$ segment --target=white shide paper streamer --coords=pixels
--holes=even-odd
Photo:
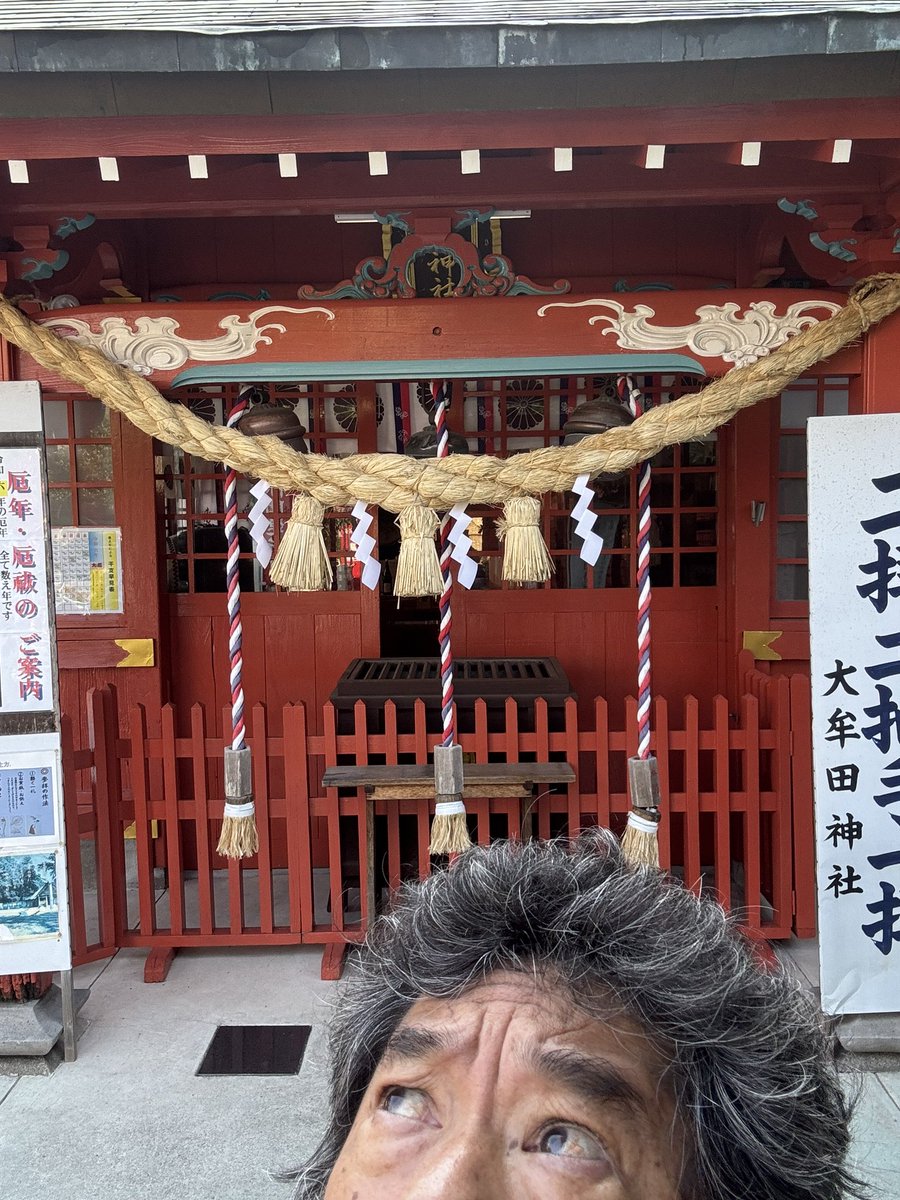
[[[575,532],[582,540],[582,545],[579,551],[579,557],[591,566],[595,566],[603,547],[603,539],[595,530],[596,514],[589,508],[593,497],[593,491],[590,485],[588,474],[581,474],[575,481],[572,490],[579,498],[572,511],[572,519],[575,523]]]
[[[364,586],[374,591],[378,586],[382,569],[382,565],[375,556],[376,540],[369,532],[374,519],[365,502],[357,501],[353,507],[352,514],[357,523],[351,534],[351,542],[355,545],[354,560],[362,564],[361,582]]]
[[[457,580],[465,589],[471,589],[475,581],[477,573],[477,562],[468,555],[472,548],[472,543],[466,532],[471,522],[464,505],[460,503],[454,506],[446,516],[451,523],[447,536],[452,546],[451,557],[458,563]]]
[[[271,561],[273,550],[268,536],[273,524],[266,513],[271,504],[271,494],[269,486],[264,480],[259,480],[249,491],[256,501],[249,513],[251,539],[256,557],[262,568],[266,569]]]

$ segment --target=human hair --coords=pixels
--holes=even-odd
[[[370,1081],[393,1032],[418,998],[457,998],[498,972],[522,972],[563,990],[578,1008],[603,1022],[614,1013],[630,1018],[671,1063],[666,1073],[686,1141],[681,1200],[832,1200],[866,1193],[845,1168],[851,1110],[840,1087],[829,1038],[812,999],[782,967],[762,967],[750,943],[718,903],[693,893],[659,871],[628,866],[612,833],[595,830],[570,843],[498,843],[466,852],[450,868],[405,888],[394,907],[376,925],[340,995],[331,1029],[332,1078],[330,1124],[307,1165],[282,1177],[296,1181],[295,1200],[320,1200]]]

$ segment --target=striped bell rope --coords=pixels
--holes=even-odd
[[[225,800],[222,827],[217,850],[223,856],[236,859],[251,857],[258,852],[258,837],[252,793],[250,751],[246,744],[242,679],[243,660],[240,573],[240,549],[238,525],[237,472],[229,467],[225,483],[225,530],[227,542],[226,584],[229,627],[230,684],[231,696],[231,745],[224,750],[224,780]],[[249,407],[250,388],[239,394],[228,415],[227,427],[234,427]]]
[[[241,595],[239,572],[240,547],[238,535],[237,472],[229,468],[225,482],[225,530],[227,541],[227,565],[226,569],[227,607],[229,622],[229,641],[232,730],[231,749],[241,750],[245,743],[244,702],[242,683],[242,669],[243,665],[242,644]],[[249,407],[249,390],[240,393],[227,418],[227,427],[234,427]]]
[[[451,562],[454,546],[450,536],[454,521],[448,512],[440,523],[440,560],[441,590],[439,598],[439,633],[441,692],[442,742],[435,749],[435,814],[431,829],[430,854],[448,854],[451,861],[470,844],[463,793],[464,785],[462,754],[455,735],[454,690],[454,669],[451,634],[452,626],[451,596],[452,592]],[[446,385],[440,381],[433,381],[432,388],[435,404],[436,457],[446,458],[450,452],[446,410],[447,406]]]
[[[638,514],[636,582],[638,595],[637,630],[638,668],[638,754],[628,762],[631,807],[622,841],[624,855],[633,865],[659,867],[659,793],[657,761],[650,753],[651,682],[651,587],[650,574],[651,508],[650,500],[651,480],[651,465],[648,459],[638,467],[637,484]],[[636,421],[644,413],[644,403],[640,392],[628,376],[618,379],[618,395]]]

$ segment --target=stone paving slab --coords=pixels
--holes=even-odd
[[[896,1200],[900,1193],[900,1109],[888,1093],[883,1082],[884,1076],[870,1074],[862,1077],[861,1092],[853,1126],[853,1146],[852,1155],[856,1168],[873,1189],[873,1200]]]

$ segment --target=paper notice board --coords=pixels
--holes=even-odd
[[[116,528],[59,527],[52,531],[52,550],[56,608],[57,614],[86,615],[123,612],[123,605],[121,561],[121,531]]]

